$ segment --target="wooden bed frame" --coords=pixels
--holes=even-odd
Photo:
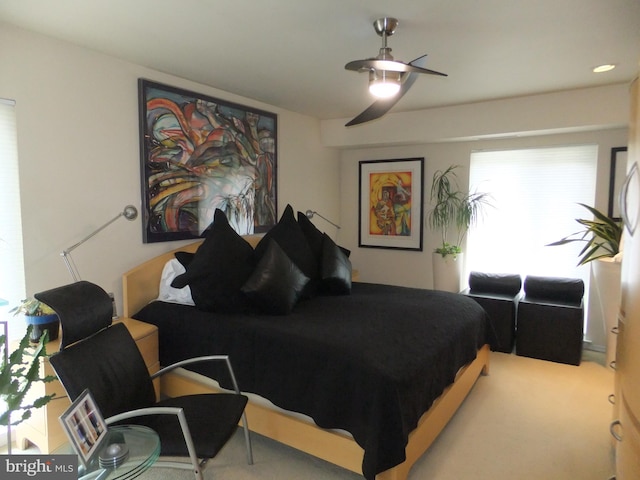
[[[287,415],[251,400],[246,408],[250,430],[357,473],[362,474],[363,449],[349,436],[340,432],[325,430],[301,418]],[[489,345],[484,345],[478,352],[476,359],[458,372],[455,380],[422,416],[417,427],[409,436],[405,462],[377,475],[376,480],[406,480],[412,466],[430,446],[453,416],[468,394],[481,374],[488,374],[490,353]],[[194,252],[202,242],[198,241],[158,256],[134,268],[123,275],[124,317],[130,317],[159,296],[159,282],[164,265],[178,251]],[[161,390],[164,395],[175,396],[192,393],[202,393],[216,391],[214,386],[177,372],[162,376]],[[262,236],[251,235],[243,237],[254,247]]]

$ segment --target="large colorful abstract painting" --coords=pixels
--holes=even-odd
[[[139,79],[143,221],[143,238],[146,243],[195,238],[200,237],[213,220],[216,208],[224,211],[230,223],[239,234],[262,233],[277,223],[277,116],[271,113],[146,80]]]
[[[359,161],[359,247],[388,248],[423,251],[423,178],[424,158],[413,158],[411,159]]]

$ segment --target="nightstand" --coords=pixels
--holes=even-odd
[[[29,442],[37,446],[42,454],[48,454],[59,448],[68,441],[59,421],[59,416],[69,407],[70,402],[61,384],[58,380],[47,383],[38,382],[32,386],[29,396],[34,398],[55,393],[56,395],[48,404],[39,409],[32,410],[32,417],[21,423],[16,429],[16,441],[18,448],[23,449],[27,448]],[[156,373],[159,369],[158,342],[158,335],[156,326],[128,318],[116,320],[125,324],[136,342],[150,373]],[[47,358],[41,360],[41,376],[55,374]],[[46,344],[46,348],[49,355],[59,350],[60,338]],[[156,391],[156,396],[159,396],[159,381],[155,380],[154,384]]]

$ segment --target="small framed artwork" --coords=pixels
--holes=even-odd
[[[139,103],[143,242],[148,243],[199,238],[213,220],[216,208],[222,210],[235,231],[241,235],[265,232],[277,222],[277,115],[272,113],[190,91],[139,78]]]
[[[359,161],[359,247],[384,248],[423,251],[423,197],[424,157],[403,159]]]
[[[81,460],[85,467],[94,457],[107,437],[107,427],[101,414],[89,390],[85,390],[60,417],[60,421],[71,444]]]
[[[611,149],[611,159],[610,174],[609,191],[608,216],[613,219],[621,219],[619,199],[620,192],[626,178],[627,172],[627,147],[616,147]]]

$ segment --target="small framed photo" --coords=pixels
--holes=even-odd
[[[60,417],[61,422],[68,438],[81,460],[85,468],[100,448],[107,436],[107,427],[103,417],[96,404],[89,390],[87,388]]]
[[[410,158],[408,159],[359,161],[359,247],[382,248],[423,251],[423,178],[424,158]]]

